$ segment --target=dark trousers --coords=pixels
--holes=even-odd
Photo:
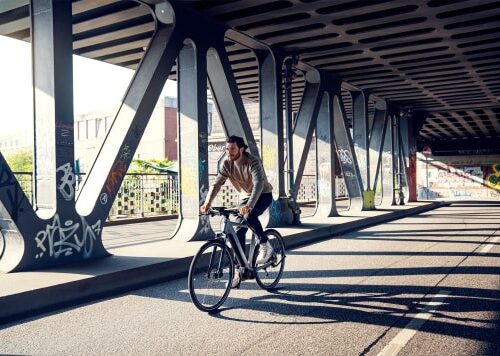
[[[258,218],[258,217],[264,213],[267,208],[271,205],[273,198],[271,193],[264,193],[260,195],[260,196],[251,212],[245,216],[247,222],[255,231],[260,238],[260,242],[263,243],[267,242],[267,237],[263,233],[263,228]],[[238,239],[244,251],[245,251],[245,235],[248,229],[249,228],[237,228],[236,231]],[[239,202],[239,208],[244,207],[249,199],[244,199]],[[238,217],[237,222],[241,223],[243,219]]]

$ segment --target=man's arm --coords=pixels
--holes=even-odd
[[[250,164],[250,171],[252,176],[253,188],[250,196],[248,200],[247,204],[250,208],[254,207],[262,192],[264,187],[265,178],[265,174],[263,166],[261,162],[258,158],[253,158]]]

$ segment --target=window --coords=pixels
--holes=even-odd
[[[94,139],[97,137],[96,134],[96,120],[94,119],[90,119],[88,120],[87,121],[87,138],[90,139]]]
[[[105,124],[106,119],[104,118],[100,118],[96,119],[96,138],[101,138],[105,136],[106,130],[106,122]]]
[[[86,125],[86,121],[78,121],[77,130],[77,138],[78,140],[82,140],[87,139]]]

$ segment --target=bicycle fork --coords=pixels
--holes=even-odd
[[[210,257],[209,266],[207,273],[207,278],[221,278],[222,276],[222,269],[223,259],[227,248],[226,244],[223,244],[220,256],[219,261],[214,261],[215,257],[214,256],[216,255],[217,245],[214,245],[213,250]],[[213,272],[212,267],[214,263],[217,263],[217,268],[215,272]]]

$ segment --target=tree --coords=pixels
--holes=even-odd
[[[31,150],[25,149],[6,155],[5,158],[13,172],[33,172],[33,153]]]
[[[165,172],[166,168],[171,166],[176,162],[172,161],[154,159],[144,160],[138,159],[134,159],[131,164],[129,168],[128,173],[160,173]]]

